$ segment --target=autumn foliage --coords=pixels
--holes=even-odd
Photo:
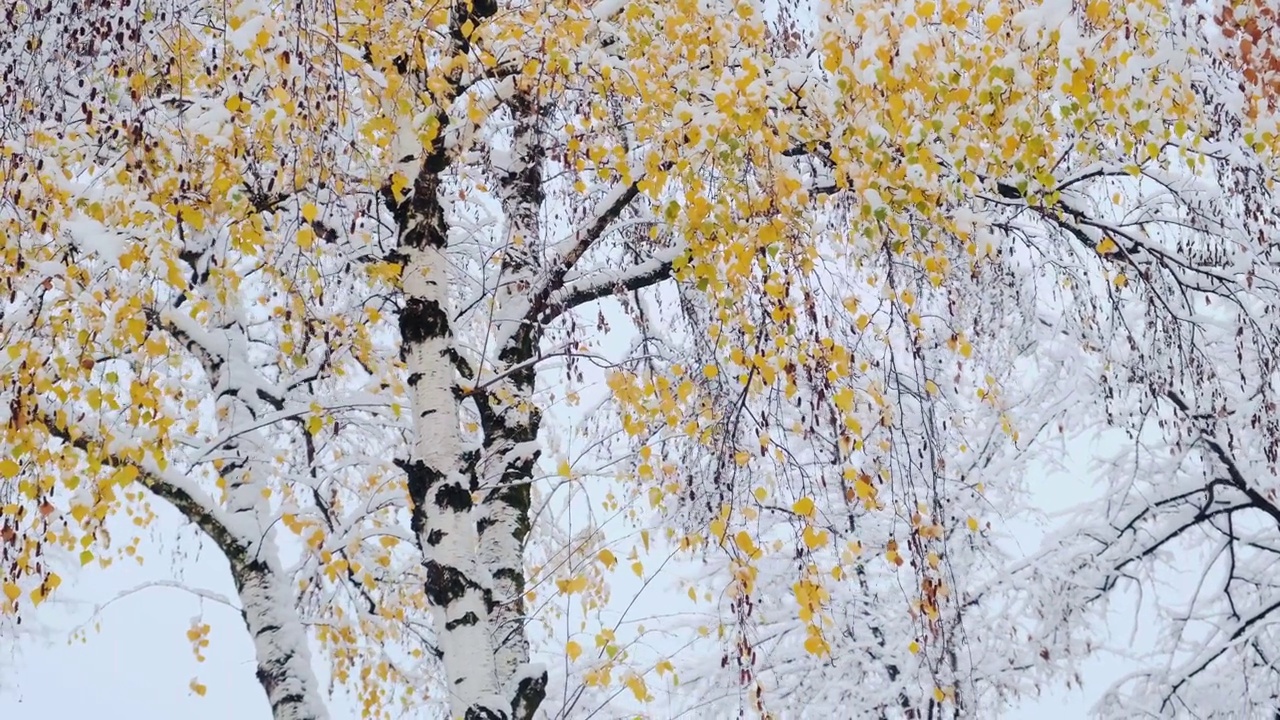
[[[1232,552],[1251,541],[1216,517],[1280,518],[1274,504],[1279,283],[1274,263],[1280,29],[1271,3],[1072,2],[868,1],[775,4],[734,0],[492,2],[43,0],[14,3],[0,22],[0,427],[0,602],[5,618],[37,619],[42,601],[76,574],[144,560],[163,503],[215,549],[255,647],[256,675],[277,718],[457,716],[471,718],[589,717],[595,713],[788,716],[800,707],[870,717],[985,717],[1069,674],[1096,646],[1096,609],[1126,581],[1145,583],[1166,546],[1200,521]],[[1115,692],[1133,713],[1206,706],[1221,685],[1264,707],[1275,645],[1235,600],[1265,575],[1258,559],[1233,565],[1226,589],[1209,601],[1218,643],[1176,677],[1155,671]],[[1133,457],[1098,456],[1107,496],[1032,554],[1012,538],[1044,469],[1108,432],[1129,433]],[[210,627],[198,621],[187,636],[200,660]],[[1221,670],[1245,662],[1244,682]]]
[[[1277,111],[1280,100],[1280,9],[1265,0],[1255,0],[1251,2],[1222,2],[1213,18],[1218,30],[1228,43],[1228,56],[1239,69],[1245,84],[1246,94],[1261,110],[1272,113]]]

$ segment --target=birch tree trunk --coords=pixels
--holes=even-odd
[[[462,458],[457,386],[453,361],[447,249],[448,223],[439,195],[441,173],[450,163],[443,141],[448,114],[438,115],[442,129],[433,146],[427,148],[410,197],[401,203],[391,202],[399,222],[399,252],[404,303],[400,318],[402,357],[407,367],[415,434],[408,461],[402,461],[413,506],[413,528],[422,549],[427,576],[426,593],[433,614],[448,685],[451,716],[475,720],[497,720],[511,717],[512,708],[530,703],[504,694],[497,672],[492,629],[493,579],[489,569],[478,560],[479,539],[473,495],[477,485],[474,466]],[[467,41],[458,28],[478,22],[493,13],[495,7],[455,6],[451,23],[458,52],[466,53]]]
[[[242,607],[241,613],[254,643],[257,662],[256,675],[266,694],[275,720],[323,720],[329,717],[318,682],[311,665],[304,628],[294,609],[294,594],[291,585],[283,575],[277,563],[239,556],[231,559],[233,576]]]
[[[405,260],[402,275],[405,304],[400,320],[402,354],[408,368],[415,434],[410,459],[403,464],[413,505],[413,530],[419,538],[427,573],[426,590],[436,624],[443,662],[450,686],[451,715],[475,719],[508,718],[510,705],[497,691],[488,611],[492,596],[491,578],[477,560],[478,535],[473,514],[472,480],[463,472],[453,365],[449,358],[451,338],[444,212],[438,199],[439,175],[424,165],[401,225],[400,250]]]
[[[494,287],[488,360],[470,368],[461,347],[454,346],[450,289],[449,217],[441,196],[442,177],[456,160],[447,144],[451,105],[466,85],[459,68],[449,74],[433,118],[434,134],[426,146],[394,154],[416,164],[407,198],[388,187],[382,192],[399,230],[397,254],[404,304],[400,317],[401,351],[408,373],[414,431],[409,458],[397,461],[406,474],[413,508],[413,526],[427,571],[427,599],[432,609],[454,717],[528,720],[535,714],[546,693],[547,671],[531,662],[524,603],[524,547],[530,528],[531,482],[540,452],[537,443],[542,416],[533,396],[543,328],[574,306],[668,280],[678,248],[669,248],[645,263],[570,281],[585,255],[638,196],[638,180],[620,184],[604,196],[586,226],[573,233],[563,247],[549,248],[540,220],[546,198],[544,171],[546,149],[540,91],[534,79],[516,77],[498,90],[498,101],[510,114],[512,134],[510,153],[493,152],[494,190],[506,219],[500,278]],[[495,3],[456,2],[450,10],[451,55],[465,57],[478,30],[498,10]],[[483,437],[478,453],[463,451],[460,406],[465,400],[476,403]],[[477,382],[465,392],[456,381],[458,371]],[[418,135],[404,127],[405,138]]]
[[[481,561],[490,569],[494,579],[494,600],[492,608],[496,668],[499,684],[508,685],[530,658],[525,622],[524,543],[528,534],[532,473],[540,453],[536,443],[541,417],[533,397],[536,374],[533,362],[537,343],[537,329],[527,317],[527,294],[535,285],[535,260],[530,249],[539,246],[541,231],[539,214],[544,200],[542,163],[544,153],[538,136],[540,113],[537,99],[529,89],[519,89],[508,104],[515,125],[509,165],[497,169],[497,191],[508,222],[506,248],[495,321],[500,336],[510,338],[499,350],[499,362],[513,369],[498,386],[485,418],[486,451],[495,461],[497,476],[490,480],[479,525]],[[514,708],[517,718],[528,719],[536,709],[536,705]]]

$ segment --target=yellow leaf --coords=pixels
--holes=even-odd
[[[116,470],[111,477],[110,481],[118,486],[123,487],[127,485],[139,476],[139,472],[135,466],[130,465],[126,465]]]
[[[805,529],[802,535],[803,542],[811,550],[816,550],[826,545],[828,540],[828,532],[820,530],[808,525]]]
[[[637,700],[644,701],[648,698],[647,688],[642,677],[636,674],[632,674],[626,681],[626,685],[630,689]]]
[[[13,460],[6,457],[4,460],[0,460],[0,477],[7,479],[11,479],[17,475],[21,467]]]
[[[600,551],[597,556],[598,560],[609,569],[612,570],[617,561],[615,555],[607,548]]]
[[[810,517],[814,512],[815,507],[812,499],[808,497],[802,497],[793,504],[792,509],[795,513],[804,517]]]
[[[306,203],[301,209],[301,216],[309,223],[314,221],[318,214],[318,207],[313,203]]]
[[[637,577],[642,577],[643,573],[643,565],[641,561],[636,561],[631,564],[631,569]]]
[[[713,379],[717,377],[719,373],[718,368],[712,364],[707,364],[703,369],[704,376],[709,379]]]
[[[968,529],[972,532],[978,532],[979,528],[979,524],[978,520],[974,517],[970,516],[967,520],[967,525]]]
[[[88,550],[84,550],[79,554],[79,558],[82,566],[89,564],[95,558],[92,552]]]
[[[570,661],[574,661],[582,654],[582,647],[578,642],[571,640],[566,643],[565,650]]]
[[[571,467],[567,459],[561,459],[557,468],[557,473],[561,476],[566,478],[571,477],[572,472]]]
[[[307,250],[314,246],[316,236],[314,230],[309,226],[305,226],[298,229],[296,236],[296,241],[300,249]]]
[[[723,520],[718,518],[712,520],[710,524],[710,529],[713,537],[715,537],[717,541],[723,541],[725,535],[727,530],[726,522]]]
[[[1108,255],[1119,251],[1119,247],[1115,241],[1110,237],[1106,237],[1097,245],[1096,250],[1098,254],[1104,255]]]
[[[750,535],[746,530],[741,530],[735,536],[735,544],[742,552],[750,556],[754,554],[757,550],[753,540]]]
[[[851,388],[846,387],[839,389],[833,398],[837,408],[845,412],[849,412],[853,410],[855,395]]]
[[[559,591],[563,594],[572,594],[584,591],[587,586],[587,578],[583,575],[577,575],[571,578],[556,581]]]
[[[944,691],[940,688],[935,688],[933,693],[934,697],[937,702],[942,702],[946,700],[946,695]]]
[[[203,697],[207,691],[207,687],[199,682],[195,677],[190,681],[189,688],[199,696]]]
[[[918,643],[913,641],[908,645],[908,649],[911,654],[918,654],[920,650],[920,647]]]
[[[874,499],[876,492],[875,488],[865,478],[859,478],[854,485],[855,494],[859,499],[864,500]]]
[[[3,586],[4,595],[11,601],[16,601],[21,594],[20,588],[12,582],[6,582]]]
[[[406,191],[410,184],[408,177],[403,173],[398,172],[393,174],[390,184],[393,195],[396,202],[402,202],[406,197]]]
[[[827,644],[820,635],[811,635],[804,641],[804,647],[806,651],[813,655],[820,655],[825,653],[827,649]]]
[[[202,213],[196,210],[187,208],[183,210],[180,218],[197,231],[203,231],[205,228],[205,218]]]

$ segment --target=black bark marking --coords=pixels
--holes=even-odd
[[[430,489],[444,479],[444,474],[435,468],[431,467],[421,460],[405,461],[396,459],[395,464],[406,473],[408,490],[415,507],[419,507],[423,504]]]
[[[425,374],[419,372],[412,372],[408,377],[407,382],[410,387],[415,387]]]
[[[451,631],[459,627],[468,626],[476,626],[479,622],[479,617],[473,612],[468,611],[461,617],[446,623],[446,630]]]
[[[442,144],[439,144],[436,149],[425,157],[423,163],[423,169],[427,172],[433,174],[438,174],[448,168],[449,164],[449,159]]]
[[[446,337],[449,333],[448,315],[437,301],[416,297],[408,297],[399,319],[402,344],[401,353],[402,359],[406,358],[411,348],[428,340]]]
[[[456,483],[447,483],[440,486],[435,495],[434,500],[437,508],[446,509],[456,513],[463,513],[468,512],[474,507],[471,492]]]
[[[433,547],[437,546],[444,540],[444,532],[438,529],[434,529],[427,535],[427,544]]]
[[[450,24],[450,30],[452,38],[460,54],[465,55],[470,52],[470,37],[462,32],[462,28],[467,22],[471,22],[473,35],[478,29],[480,21],[493,16],[497,10],[497,0],[473,0],[469,3],[459,3],[454,6],[455,15]]]
[[[514,568],[498,568],[492,573],[495,578],[502,579],[502,578],[509,579],[514,583],[519,584],[523,579],[523,573]]]
[[[495,498],[497,502],[505,503],[517,512],[517,526],[512,535],[522,547],[530,528],[529,513],[531,506],[531,484],[527,481],[532,475],[532,470],[540,451],[529,459],[509,466],[504,473],[504,486],[497,491]]]
[[[444,565],[434,560],[429,560],[425,562],[426,575],[425,592],[430,602],[439,607],[445,608],[462,597],[471,583],[460,570],[451,566]]]
[[[431,488],[444,479],[444,475],[421,460],[407,461],[396,458],[395,463],[406,475],[406,483],[412,505],[411,526],[415,536],[421,536],[425,522],[425,514],[423,510],[427,495]]]
[[[525,676],[518,682],[512,702],[513,720],[531,720],[537,710],[545,698],[548,681],[548,674],[544,671],[536,676]]]

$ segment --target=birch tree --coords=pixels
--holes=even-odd
[[[395,2],[47,3],[16,5],[3,26],[4,305],[4,591],[8,612],[28,613],[62,582],[66,565],[118,562],[111,522],[148,519],[155,500],[174,507],[225,556],[256,651],[257,672],[276,718],[326,718],[331,697],[313,673],[313,649],[372,717],[428,712],[478,720],[699,706],[765,716],[812,702],[882,717],[943,717],[994,712],[1084,650],[1070,627],[1031,630],[1040,617],[1065,619],[1044,597],[1089,584],[1038,566],[1032,587],[1005,584],[1000,512],[1019,508],[1025,463],[1075,400],[1162,397],[1192,422],[1230,422],[1201,406],[1237,330],[1253,339],[1246,376],[1269,378],[1271,282],[1263,198],[1274,161],[1274,112],[1257,93],[1214,95],[1234,73],[1265,88],[1258,21],[1220,65],[1178,8],[1159,3],[852,2],[774,7],[752,2]],[[555,678],[530,645],[537,601],[599,609],[620,559],[595,528],[564,538],[553,524],[557,491],[611,483],[604,507],[625,513],[637,536],[625,565],[647,583],[671,580],[640,560],[658,544],[689,571],[688,643],[713,645],[709,664],[618,641],[616,626],[593,627],[583,639],[551,632],[541,655],[566,659]],[[595,449],[577,458],[546,456],[545,413],[587,395],[590,376],[609,394],[580,430]],[[1250,188],[1232,217],[1209,208],[1209,183]],[[1210,320],[1201,297],[1235,310]],[[1195,352],[1150,351],[1171,337]],[[1231,444],[1215,462],[1245,463]]]

